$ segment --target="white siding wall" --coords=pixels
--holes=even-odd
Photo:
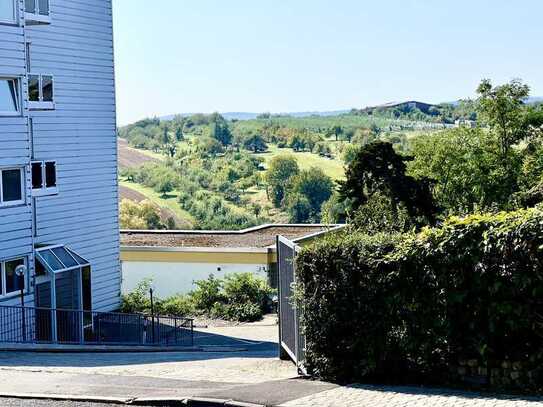
[[[33,122],[34,158],[40,160],[56,160],[58,195],[36,198],[36,243],[67,244],[92,263],[93,308],[99,312],[117,309],[120,299],[120,279],[117,186],[117,158],[111,0],[51,0],[51,24],[26,27],[26,35],[31,44],[31,72],[54,75],[55,111],[30,111]]]
[[[32,214],[30,194],[30,170],[28,166],[30,159],[30,147],[28,129],[28,119],[23,105],[20,117],[0,117],[0,168],[15,166],[25,166],[26,170],[25,184],[26,190],[26,204],[12,207],[0,207],[0,261],[15,257],[27,256],[31,273],[33,272],[32,243]],[[26,100],[25,32],[23,26],[23,1],[19,0],[19,26],[0,25],[0,77],[12,77],[19,79],[19,92],[20,102]],[[0,299],[0,305],[20,305],[20,298]],[[28,305],[33,305],[33,296],[29,295],[25,298]]]

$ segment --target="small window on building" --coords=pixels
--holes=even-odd
[[[23,168],[16,168],[14,169],[0,169],[0,206],[15,205],[24,203],[23,188]]]
[[[56,187],[56,163],[54,162],[45,162],[45,172],[46,188],[52,188]]]
[[[41,24],[50,24],[50,7],[49,0],[25,0],[25,18],[26,22],[30,25]]]
[[[43,16],[48,16],[49,14],[49,0],[38,0],[39,10],[39,14]]]
[[[54,109],[54,79],[52,75],[36,74],[28,74],[28,81],[29,108],[37,110],[47,110]]]
[[[18,82],[16,79],[4,79],[0,78],[0,115],[14,115],[18,114],[19,110],[19,105]]]
[[[15,0],[0,0],[0,23],[5,23],[16,24],[16,13]]]
[[[41,83],[42,91],[42,101],[47,102],[53,102],[53,77],[49,75],[46,75],[42,76],[42,85]]]
[[[39,102],[40,100],[40,94],[39,75],[29,75],[28,78],[28,91],[29,101],[34,102]]]
[[[25,281],[25,276],[19,277],[15,272],[17,266],[26,264],[24,259],[17,259],[10,261],[4,262],[5,288],[4,294],[8,294],[16,292],[20,292],[21,289],[24,289]]]
[[[33,163],[32,164],[32,188],[35,189],[41,189],[44,187],[43,178],[43,168],[42,162],[35,162]]]
[[[25,12],[33,14],[37,12],[37,4],[36,0],[25,0]]]
[[[57,186],[56,165],[56,161],[37,161],[32,163],[32,190],[33,196],[41,196],[54,194],[58,193]]]

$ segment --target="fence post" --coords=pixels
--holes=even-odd
[[[82,309],[79,313],[79,317],[80,335],[80,344],[84,344],[85,339],[84,336],[84,312]]]
[[[140,334],[140,343],[141,345],[145,345],[145,324],[143,328],[142,328],[141,324],[141,320],[142,316],[140,315],[138,315],[138,331]]]

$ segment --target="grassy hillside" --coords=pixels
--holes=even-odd
[[[198,229],[239,229],[265,222],[320,222],[321,201],[312,200],[311,188],[295,188],[295,174],[287,181],[276,185],[268,184],[267,172],[273,159],[279,156],[294,157],[299,171],[321,188],[325,188],[326,192],[316,194],[325,198],[332,194],[337,181],[344,178],[345,170],[344,156],[346,151],[353,151],[359,146],[378,139],[390,141],[401,151],[406,151],[413,136],[442,129],[444,125],[439,123],[375,116],[353,112],[336,116],[314,116],[297,118],[285,116],[265,116],[245,121],[229,121],[217,114],[185,117],[177,116],[170,120],[147,119],[119,129],[120,137],[128,141],[122,147],[120,156],[124,158],[121,185],[146,196],[162,210],[172,211],[181,222]],[[277,195],[277,187],[286,189]]]
[[[137,183],[125,181],[127,180],[119,180],[119,185],[121,188],[121,199],[129,199],[137,201],[140,201],[142,197],[164,210],[164,217],[173,215],[178,227],[184,229],[191,229],[194,227],[195,221],[193,217],[179,206],[178,201],[178,191],[173,191],[164,196],[158,193],[151,188],[145,186]],[[138,195],[129,193],[132,191],[136,192]],[[123,190],[127,191],[123,194]]]
[[[275,156],[283,154],[289,154],[296,158],[300,169],[307,170],[313,167],[316,167],[321,169],[330,177],[335,180],[343,179],[345,175],[344,164],[342,160],[336,157],[332,158],[327,158],[308,152],[295,152],[290,148],[280,148],[275,145],[270,145],[267,152],[255,154],[255,156],[265,159],[265,166]]]

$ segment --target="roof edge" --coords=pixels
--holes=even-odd
[[[140,251],[141,252],[192,252],[215,253],[269,253],[269,248],[240,247],[236,248],[230,247],[180,247],[158,246],[121,246],[119,250],[126,252]]]
[[[225,230],[141,230],[121,229],[119,234],[148,234],[163,235],[163,234],[208,235],[212,234],[219,235],[242,235],[251,233],[257,231],[278,227],[291,228],[295,227],[312,228],[327,228],[331,229],[343,226],[339,224],[266,224],[239,230],[231,230],[233,231]]]

